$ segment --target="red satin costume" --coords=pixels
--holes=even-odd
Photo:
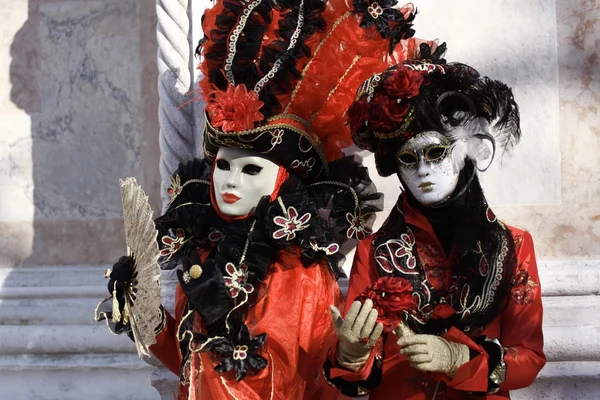
[[[375,353],[382,352],[382,373],[381,384],[371,392],[369,399],[431,400],[439,381],[436,400],[482,399],[493,400],[510,399],[509,391],[530,386],[547,360],[543,354],[542,313],[541,291],[532,238],[528,232],[513,227],[509,227],[515,242],[517,259],[517,269],[514,273],[514,280],[510,295],[509,305],[483,330],[465,333],[453,327],[441,337],[463,344],[480,354],[459,368],[453,380],[442,373],[424,373],[411,367],[396,343],[398,338],[392,333],[383,336],[383,345],[375,348],[370,358],[360,371],[353,372],[340,368],[331,368],[331,378],[341,377],[345,380],[355,382],[365,379],[370,373],[375,361]],[[457,255],[454,248],[447,257],[426,216],[404,201],[406,223],[411,226],[418,245],[418,257],[426,272],[428,280],[436,287],[449,283]],[[377,266],[373,257],[372,241],[375,236],[371,236],[358,245],[352,269],[346,305],[346,312],[356,297],[377,278]],[[498,339],[506,351],[505,360],[507,367],[506,378],[497,393],[485,395],[470,395],[466,392],[486,392],[488,381],[488,355],[473,339],[481,335]],[[328,356],[334,364],[336,354],[333,350]]]
[[[265,284],[267,292],[255,306],[250,308],[246,321],[252,335],[267,333],[268,339],[262,354],[270,364],[258,374],[237,382],[233,373],[218,374],[214,369],[214,365],[208,353],[193,353],[190,386],[180,385],[179,400],[237,399],[244,400],[275,399],[288,400],[336,398],[337,393],[326,384],[320,372],[327,350],[336,342],[328,306],[342,302],[338,285],[326,265],[314,265],[308,268],[303,267],[296,254],[281,251],[276,262],[272,263]],[[150,348],[153,354],[173,372],[179,374],[181,358],[176,332],[187,300],[179,284],[176,291],[175,316],[167,315],[166,327],[157,337],[157,343]]]

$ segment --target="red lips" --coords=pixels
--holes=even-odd
[[[225,203],[232,204],[240,200],[240,197],[230,193],[224,193],[221,195],[223,200]]]

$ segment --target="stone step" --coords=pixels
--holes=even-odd
[[[135,353],[135,344],[125,335],[118,336],[111,334],[103,322],[96,325],[58,325],[20,326],[10,325],[0,326],[0,355],[37,354],[53,354],[128,353]]]
[[[597,400],[600,386],[600,362],[578,362],[549,362],[542,370],[533,385],[527,388],[511,392],[511,400]]]
[[[122,353],[86,354],[83,356],[80,353],[76,354],[22,354],[4,355],[0,356],[0,371],[3,373],[7,371],[26,371],[24,370],[47,371],[73,369],[100,369],[131,370],[142,370],[151,371],[153,368],[143,361],[138,358],[137,353]]]
[[[76,288],[86,287],[105,288],[107,282],[104,276],[104,271],[111,266],[105,265],[75,265],[73,266],[22,266],[16,267],[0,266],[0,285],[3,289],[8,287],[15,288],[31,288],[32,295],[36,291],[32,288],[46,287],[45,288],[58,286]]]
[[[88,298],[74,295],[73,293],[67,292],[59,296],[22,299],[2,299],[0,303],[0,326],[13,325],[96,325],[97,323],[94,319],[94,311],[99,302],[107,293],[98,293],[100,297],[92,297]]]
[[[150,384],[150,376],[153,368],[138,359],[136,355],[110,354],[96,355],[86,354],[76,355],[26,355],[0,356],[0,400],[160,400],[160,395]]]

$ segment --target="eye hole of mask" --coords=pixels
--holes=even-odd
[[[448,148],[449,147],[443,146],[431,146],[424,151],[424,157],[425,161],[430,162],[436,162],[442,160],[445,156],[447,152]]]
[[[223,159],[219,159],[216,161],[216,165],[218,169],[223,170],[230,170],[230,166],[229,162]]]
[[[242,172],[247,174],[250,175],[257,175],[261,172],[263,168],[257,165],[253,164],[248,164],[244,166]]]
[[[446,155],[448,150],[447,146],[438,145],[434,145],[424,149],[423,151],[424,155],[423,157],[425,162],[438,162],[442,160]],[[405,152],[398,155],[398,158],[401,163],[407,166],[415,166],[418,162],[418,156],[413,152]]]
[[[414,153],[410,153],[406,152],[408,153],[403,153],[398,156],[399,161],[403,164],[408,165],[408,166],[416,164],[418,160],[415,154]]]

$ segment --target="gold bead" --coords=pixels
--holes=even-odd
[[[197,264],[196,264],[192,266],[191,267],[189,271],[190,277],[193,279],[197,279],[201,276],[202,272],[202,268]]]

